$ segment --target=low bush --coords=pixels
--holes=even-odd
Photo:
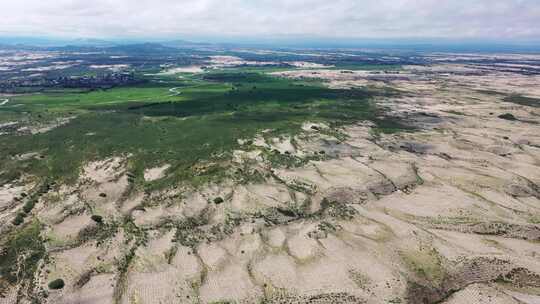
[[[52,281],[48,284],[49,289],[55,289],[53,290],[61,289],[66,285],[62,279],[57,279]]]
[[[103,220],[102,216],[96,215],[92,215],[91,218],[94,222],[98,223],[102,223],[103,221]]]
[[[34,207],[36,203],[36,200],[32,199],[28,201],[27,201],[23,207],[23,211],[27,214],[31,212]]]
[[[17,226],[23,223],[24,221],[24,217],[25,217],[22,213],[18,213],[14,219],[13,220],[13,224]]]
[[[498,116],[499,118],[507,120],[514,121],[518,119],[514,116],[515,115],[508,113],[504,113],[506,114],[502,114]]]

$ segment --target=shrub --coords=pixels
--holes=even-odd
[[[52,281],[48,284],[49,289],[61,289],[63,288],[65,284],[63,280],[61,279],[57,279]]]
[[[91,218],[94,222],[98,223],[102,223],[103,221],[103,220],[102,216],[96,215],[92,215]]]
[[[106,193],[100,193],[99,196],[103,198],[107,197]]]
[[[287,217],[297,217],[297,215],[294,211],[289,209],[281,208],[278,207],[276,210],[283,215]]]
[[[223,198],[219,197],[217,197],[213,200],[215,204],[220,204],[224,202]]]
[[[12,223],[17,226],[23,223],[24,221],[24,217],[25,217],[22,213],[18,213],[15,218],[14,218]]]
[[[128,183],[129,183],[133,184],[135,181],[136,177],[133,173],[129,172],[125,175],[127,175]]]
[[[27,201],[23,207],[23,211],[27,214],[31,212],[35,205],[36,201],[34,200],[30,200],[28,201]]]
[[[504,113],[506,114],[502,114],[498,116],[498,117],[502,119],[514,121],[518,119],[514,116],[515,115],[508,113]]]

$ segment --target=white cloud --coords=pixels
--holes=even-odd
[[[396,38],[425,37],[512,39],[540,39],[540,2],[536,0],[48,0],[1,0],[0,5],[0,34],[21,35],[49,35],[93,37],[181,37],[185,35],[266,36],[297,35],[329,37]]]

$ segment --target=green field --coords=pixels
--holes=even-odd
[[[216,71],[203,74],[165,77],[152,76],[145,85],[92,91],[76,90],[55,91],[36,94],[21,95],[11,98],[10,106],[0,108],[0,119],[43,123],[59,117],[77,116],[67,124],[45,133],[33,135],[3,135],[0,144],[2,168],[0,172],[0,181],[4,182],[18,177],[21,172],[64,182],[74,181],[78,175],[81,164],[89,160],[100,159],[111,156],[131,154],[129,168],[135,177],[135,181],[142,184],[143,169],[166,163],[173,165],[169,178],[156,183],[168,184],[187,180],[196,183],[219,177],[224,170],[223,162],[230,158],[230,152],[238,146],[237,138],[251,138],[263,129],[273,129],[272,134],[296,133],[304,121],[324,121],[334,125],[368,119],[377,123],[380,131],[393,131],[402,127],[396,121],[380,118],[382,113],[371,101],[374,96],[395,93],[366,90],[339,90],[329,89],[316,82],[297,82],[272,76],[253,70]],[[44,156],[16,162],[14,156],[36,151]],[[201,174],[193,175],[193,167],[198,164],[212,162],[212,167]],[[177,88],[178,94],[171,93],[170,88]]]

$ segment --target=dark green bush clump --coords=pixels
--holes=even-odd
[[[23,211],[27,214],[29,214],[31,212],[35,205],[37,201],[34,199],[30,199],[32,200],[27,201],[23,207]]]
[[[219,197],[218,197],[214,199],[214,203],[216,204],[220,204],[224,202],[223,198]]]
[[[92,215],[91,218],[94,222],[98,223],[102,223],[103,221],[103,220],[102,216],[96,215]]]
[[[24,214],[20,213],[18,213],[15,218],[14,218],[12,223],[17,226],[23,223],[24,221],[24,216],[25,218]]]
[[[104,198],[108,196],[104,193],[100,193],[99,196],[103,198]]]
[[[515,115],[508,113],[504,113],[506,114],[502,114],[498,116],[498,117],[502,119],[514,121],[518,119],[514,116]]]
[[[53,290],[61,289],[66,285],[62,279],[57,279],[52,281],[48,284],[49,289],[55,289]]]

